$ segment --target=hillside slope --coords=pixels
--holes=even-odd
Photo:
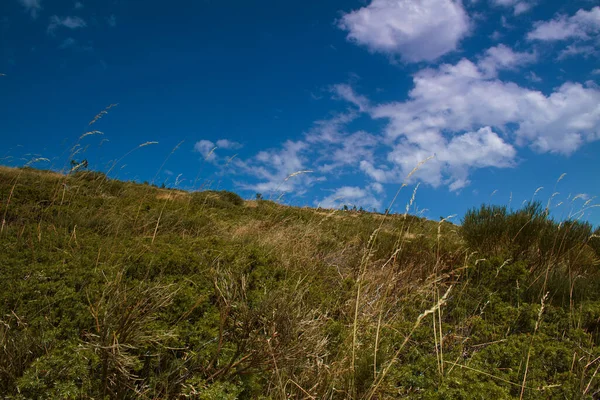
[[[230,192],[186,192],[111,180],[99,173],[83,172],[68,176],[42,170],[1,168],[0,178],[0,392],[7,398],[87,398],[312,399],[457,398],[594,398],[600,391],[600,276],[598,272],[599,240],[586,223],[551,221],[536,203],[514,212],[501,207],[483,207],[466,215],[462,226],[407,216],[296,208],[265,201],[246,201]]]

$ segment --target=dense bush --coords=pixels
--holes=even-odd
[[[244,200],[240,196],[235,193],[226,191],[216,191],[209,190],[205,191],[192,193],[192,204],[198,207],[206,207],[226,209],[232,207],[238,207],[244,205]]]
[[[548,213],[539,202],[530,202],[521,209],[516,211],[509,211],[506,206],[491,206],[483,205],[478,209],[471,209],[465,215],[462,221],[462,234],[470,248],[478,251],[483,255],[495,255],[518,260],[526,259],[537,264],[541,264],[551,261],[555,262],[566,261],[570,257],[576,257],[592,242],[592,227],[588,222],[574,221],[569,221],[558,222],[549,217]]]

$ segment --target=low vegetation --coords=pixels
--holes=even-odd
[[[600,231],[581,221],[553,221],[541,204],[531,203],[517,210],[485,205],[466,214],[460,226],[446,221],[429,221],[413,216],[287,207],[262,198],[247,202],[234,193],[211,191],[193,193],[108,179],[104,174],[75,169],[68,175],[31,169],[0,168],[0,393],[8,399],[131,399],[135,398],[254,399],[384,399],[399,398],[440,399],[591,399],[600,396]]]

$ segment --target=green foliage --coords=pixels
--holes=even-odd
[[[0,240],[0,392],[4,398],[24,399],[35,398],[196,398],[200,399],[359,398],[481,399],[488,398],[530,398],[592,398],[600,394],[600,379],[596,373],[600,354],[600,278],[598,270],[599,230],[579,221],[553,222],[538,202],[516,211],[494,205],[467,212],[461,228],[448,222],[422,220],[416,216],[287,207],[268,200],[246,202],[235,193],[220,191],[186,192],[108,179],[106,175],[80,168],[67,175],[29,169],[0,168],[0,213],[4,218]]]
[[[537,266],[541,266],[550,263],[572,263],[573,259],[577,257],[577,263],[587,268],[593,261],[591,255],[582,259],[579,257],[592,239],[592,227],[588,222],[572,221],[556,222],[549,217],[547,212],[539,202],[530,202],[521,209],[516,211],[508,211],[505,206],[491,206],[483,205],[478,209],[469,210],[465,215],[462,222],[462,234],[470,248],[479,251],[482,256],[494,255],[517,260],[528,260]]]
[[[227,208],[243,206],[244,200],[240,196],[235,193],[226,191],[215,191],[207,190],[209,191],[196,192],[192,193],[192,198],[191,203],[197,207],[205,207],[227,209]]]

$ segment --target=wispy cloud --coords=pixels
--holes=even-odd
[[[582,56],[585,58],[598,55],[599,52],[598,49],[590,45],[586,45],[570,44],[565,48],[561,50],[557,58],[558,60],[562,60],[571,57],[578,56]]]
[[[533,1],[517,0],[491,0],[492,4],[497,6],[508,7],[512,7],[514,15],[519,15],[524,13],[532,9],[535,4]]]
[[[78,51],[91,52],[95,51],[94,50],[93,46],[89,43],[87,44],[83,44],[71,37],[69,37],[65,39],[59,44],[58,48],[62,50],[70,49]]]
[[[504,69],[511,70],[535,62],[537,59],[537,55],[533,52],[516,52],[504,44],[489,48],[485,51],[484,56],[478,61],[478,67],[483,71],[490,76],[496,76],[498,71]]]
[[[84,6],[82,2],[76,1],[74,5],[74,9],[82,9]]]
[[[59,27],[64,27],[70,29],[75,29],[82,28],[87,26],[86,22],[81,18],[77,16],[73,16],[59,17],[54,15],[50,18],[50,22],[48,26],[47,31],[49,34],[53,34]]]
[[[307,165],[308,160],[305,153],[309,148],[308,144],[302,141],[295,141],[287,140],[281,147],[258,152],[254,157],[247,160],[243,160],[239,159],[235,160],[235,165],[243,172],[260,180],[256,183],[247,183],[239,185],[245,189],[265,193],[282,193],[294,191],[297,194],[302,194],[313,180],[310,174],[301,174],[290,178],[290,176],[298,172],[308,170]]]
[[[360,112],[368,110],[369,105],[369,100],[365,96],[359,95],[355,92],[351,85],[347,84],[337,84],[332,86],[331,91],[334,95],[334,96],[345,100],[353,104],[358,107]]]
[[[239,149],[243,146],[240,143],[226,139],[221,139],[216,141],[216,145],[218,148],[227,149]]]
[[[195,151],[200,153],[207,161],[217,161],[218,157],[217,150],[220,149],[232,150],[241,148],[242,146],[240,143],[226,139],[220,139],[215,142],[208,140],[203,139],[195,143],[194,148]]]
[[[369,5],[346,14],[338,21],[338,26],[342,29],[348,31],[348,40],[367,47],[371,52],[378,52],[400,57],[406,62],[432,61],[447,53],[455,50],[461,40],[469,33],[470,27],[469,18],[460,1],[446,0],[423,0],[419,1],[407,0],[372,0]]]
[[[64,49],[68,48],[73,47],[77,44],[76,40],[70,37],[63,40],[63,42],[59,45],[59,49]]]
[[[600,7],[597,6],[589,11],[581,9],[576,12],[573,16],[568,16],[561,14],[549,21],[539,21],[534,24],[535,28],[527,34],[528,40],[551,41],[558,41],[575,38],[580,39],[590,39],[590,35],[597,34],[600,30]]]
[[[206,140],[201,140],[197,142],[196,142],[194,146],[194,150],[198,152],[207,160],[213,159],[216,157],[214,154],[215,149],[216,151],[216,146],[212,141]]]
[[[41,0],[19,0],[20,3],[26,10],[31,16],[34,20],[38,17],[39,13],[42,9],[41,4]]]
[[[530,71],[526,74],[526,78],[530,81],[535,83],[539,83],[543,81],[544,80],[535,73],[536,72]]]
[[[107,18],[107,22],[109,26],[115,28],[117,24],[117,20],[115,14],[111,15]]]

